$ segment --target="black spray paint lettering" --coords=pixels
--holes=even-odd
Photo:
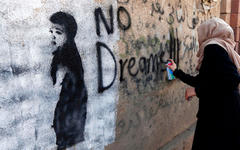
[[[134,41],[135,40],[130,40],[132,46],[136,51],[140,51],[143,47],[147,48],[151,47],[153,50],[154,51],[159,49],[159,44],[161,44],[160,40],[156,35],[153,37],[150,36],[152,35],[148,35],[146,40],[145,37],[141,37],[138,39]]]
[[[98,91],[99,93],[103,93],[106,90],[110,88],[113,84],[116,78],[117,72],[117,65],[116,60],[113,53],[112,52],[109,47],[105,44],[101,42],[97,42],[96,44],[97,50],[97,54],[98,70]],[[110,54],[111,55],[115,65],[114,68],[114,77],[112,81],[109,85],[105,86],[103,86],[103,79],[102,64],[102,56],[101,54],[102,48],[106,49]]]
[[[176,63],[178,67],[179,65],[179,53],[181,41],[178,38],[178,33],[177,29],[170,28],[169,31],[170,36],[170,40],[165,43],[161,43],[159,39],[152,38],[154,39],[153,41],[158,41],[156,42],[148,42],[153,40],[149,40],[149,39],[153,39],[149,36],[146,38],[148,38],[147,42],[145,39],[141,38],[141,43],[139,48],[141,49],[142,46],[146,47],[151,46],[157,46],[159,49],[157,53],[152,53],[147,57],[140,57],[140,59],[136,60],[136,58],[132,57],[128,60],[129,59],[121,60],[119,61],[120,65],[120,82],[125,81],[124,76],[125,68],[127,68],[127,71],[130,76],[135,77],[140,73],[138,72],[144,73],[142,74],[149,75],[150,73],[154,73],[158,74],[164,72],[166,68],[164,68],[166,62],[163,59],[164,56],[166,52],[169,52],[170,58],[172,58]],[[140,42],[132,42],[133,46],[136,46],[136,43],[140,44],[138,43]]]
[[[189,29],[195,29],[200,20],[199,21],[199,17],[197,16],[195,11],[193,11],[193,16],[195,17],[192,18],[190,24],[188,20],[187,22],[187,25]],[[187,12],[187,16],[188,18],[188,14]]]
[[[197,42],[197,41],[196,37],[187,35],[187,36],[184,37],[183,45],[184,47],[184,51],[183,58],[185,56],[186,52],[188,52],[192,50],[196,50],[198,45]]]
[[[124,60],[120,60],[120,66],[121,70],[120,75],[120,80],[121,82],[124,81],[124,72],[125,66],[127,66],[128,74],[133,77],[136,77],[138,75],[139,71],[142,73],[144,73],[146,75],[152,72],[158,73],[160,68],[161,60],[160,55],[161,57],[161,53],[156,53],[158,54],[150,54],[149,58],[143,57],[141,57],[137,62],[135,57],[131,57],[128,61],[128,59]]]
[[[116,78],[117,72],[117,64],[114,55],[111,50],[106,44],[101,42],[97,42],[96,45],[97,54],[98,70],[98,92],[101,93],[110,88],[113,84]],[[110,54],[112,57],[115,64],[114,69],[114,76],[112,81],[109,85],[105,86],[103,84],[104,80],[103,82],[102,61],[102,56],[101,54],[102,48],[106,49]],[[113,19],[114,14],[113,13],[113,9],[112,4],[109,9],[109,16],[110,24],[108,24],[103,12],[101,8],[96,8],[94,14],[95,14],[96,28],[96,33],[99,37],[101,36],[100,21],[102,20],[103,23],[108,34],[110,34],[114,33],[114,26],[113,22],[114,18]],[[118,9],[117,14],[117,19],[120,30],[121,29],[124,31],[130,28],[131,26],[131,19],[130,15],[126,9],[124,7],[120,6]],[[127,23],[125,24],[121,21],[120,16],[121,14],[125,14],[127,17]],[[134,67],[135,61],[133,60],[132,59],[130,65],[128,65],[128,68],[130,68],[130,70],[133,65]],[[129,1],[122,1],[120,2],[126,3]],[[126,61],[122,64],[125,65]],[[122,63],[120,60],[120,64]],[[122,70],[122,66],[121,64],[121,68]]]
[[[181,0],[179,0],[179,2],[177,6],[176,12],[176,16],[178,23],[184,22],[185,20],[185,15],[186,7],[183,8],[181,2]]]
[[[192,18],[191,26],[189,23],[187,24],[189,29],[195,29],[197,25],[199,22],[199,18],[197,16],[196,18]]]
[[[126,61],[121,60],[119,61],[120,65],[120,82],[124,81],[123,75],[124,69],[125,66],[128,61],[128,59],[124,60]]]
[[[124,7],[120,6],[118,9],[117,13],[117,17],[119,28],[125,31],[126,30],[130,28],[131,26],[131,19],[130,15],[126,9]],[[123,24],[120,18],[121,13],[125,13],[125,14],[127,17],[127,25]]]
[[[159,70],[161,59],[159,54],[150,54],[150,57],[148,59],[144,57],[141,57],[139,60],[139,67],[140,71],[146,75],[150,73],[151,72],[158,72]]]
[[[108,25],[107,21],[106,17],[105,17],[103,12],[101,8],[100,7],[95,9],[95,13],[94,11],[95,16],[96,28],[96,32],[99,37],[101,36],[100,21],[101,19],[103,23],[108,34],[110,34],[114,33],[114,26],[113,19],[114,21],[113,9],[112,4],[109,9],[109,17],[110,22]],[[124,7],[120,6],[117,11],[117,19],[119,28],[125,31],[126,30],[128,30],[131,26],[131,19],[130,15],[126,9]],[[123,24],[123,23],[120,18],[120,17],[123,12],[127,17],[127,24]]]
[[[156,3],[152,3],[152,8],[151,15],[152,17],[154,12],[158,13],[162,15],[164,14],[164,9],[157,1]]]
[[[174,23],[176,17],[177,22],[180,23],[184,22],[189,16],[188,15],[187,7],[185,6],[184,8],[182,5],[181,0],[179,0],[179,1],[175,8],[169,3],[168,6],[171,10],[171,11],[168,15],[166,19],[167,23],[171,25]],[[161,6],[158,2],[154,3],[153,1],[152,5],[151,16],[155,15],[153,14],[155,13],[159,14],[159,21],[161,21],[163,20],[162,16],[164,15],[165,11],[163,6]],[[196,15],[194,14],[196,13],[194,10],[193,15],[193,16],[189,22],[187,19],[187,25],[189,29],[195,29],[197,25],[200,21],[199,17]]]
[[[162,18],[161,16],[164,14],[164,9],[157,1],[156,3],[152,3],[152,7],[151,14],[152,17],[154,12],[155,12],[159,14],[160,14],[159,19],[161,22]]]
[[[174,15],[173,17],[174,11],[174,7],[172,5],[172,10],[170,14],[169,12],[169,16],[167,20],[168,24],[171,25],[174,23]]]
[[[135,66],[136,60],[133,56],[129,61],[128,66],[128,73],[132,76],[136,76],[137,75],[139,70],[137,69],[134,74],[132,71],[132,68]]]
[[[158,71],[159,69],[160,62],[160,58],[158,54],[153,55],[152,53],[149,58],[148,60],[147,58],[147,65],[148,63],[147,70],[145,70],[146,74],[150,72],[151,65],[149,64],[152,64],[152,72]]]
[[[140,57],[139,62],[139,68],[140,72],[144,73],[145,71],[145,76],[147,73],[148,72],[144,70],[148,70],[145,68],[147,68],[147,64],[146,66],[147,61],[145,57]]]
[[[100,17],[106,29],[108,34],[112,34],[114,32],[113,15],[113,9],[112,4],[109,9],[110,23],[110,25],[108,24],[106,19],[101,8],[100,7],[95,9],[95,13],[94,11],[95,16],[96,28],[96,32],[98,36],[102,36],[100,34]]]
[[[177,28],[176,31],[176,36],[177,38],[175,38],[174,31],[173,27],[172,29],[171,27],[169,31],[170,35],[170,58],[173,59],[176,63],[178,67],[179,65],[179,54],[180,46],[180,42],[178,38],[178,33]]]

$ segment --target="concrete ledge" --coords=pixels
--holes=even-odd
[[[158,150],[189,150],[191,149],[192,141],[192,137],[193,137],[196,125],[196,122],[193,124],[187,129],[181,133],[179,134],[172,140],[162,147],[157,149]],[[190,146],[189,147],[189,142],[191,142]],[[187,147],[185,146],[188,145]]]

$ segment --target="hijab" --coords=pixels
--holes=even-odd
[[[240,57],[238,53],[234,50],[236,43],[234,40],[234,33],[232,28],[223,20],[219,18],[213,18],[204,22],[199,26],[197,30],[198,34],[199,50],[197,54],[197,57],[199,57],[198,64],[196,68],[198,70],[200,69],[204,55],[204,49],[207,45],[212,44],[216,44],[220,46],[225,49],[233,63],[236,65],[239,75],[240,73]]]

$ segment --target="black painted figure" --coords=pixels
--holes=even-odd
[[[64,12],[58,12],[53,14],[50,18],[50,20],[53,24],[50,30],[53,39],[52,44],[56,46],[56,49],[53,53],[53,59],[51,65],[51,75],[54,86],[57,79],[56,75],[59,68],[66,68],[66,73],[63,80],[61,84],[62,88],[59,96],[59,100],[56,106],[54,114],[53,127],[55,131],[56,135],[56,144],[58,145],[58,149],[64,149],[73,145],[80,142],[84,141],[84,135],[85,123],[87,111],[87,101],[88,97],[87,94],[87,90],[84,81],[84,71],[82,65],[81,58],[78,52],[74,39],[77,32],[77,24],[73,16]]]

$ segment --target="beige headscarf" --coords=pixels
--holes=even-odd
[[[199,57],[198,64],[196,69],[199,70],[201,66],[204,55],[204,49],[207,45],[212,44],[217,44],[222,47],[226,50],[230,58],[236,66],[238,70],[238,71],[240,75],[240,57],[238,53],[234,50],[236,44],[234,40],[234,33],[232,28],[223,20],[219,18],[213,18],[204,22],[199,26],[197,30],[198,34],[199,50],[197,54],[197,57]]]

